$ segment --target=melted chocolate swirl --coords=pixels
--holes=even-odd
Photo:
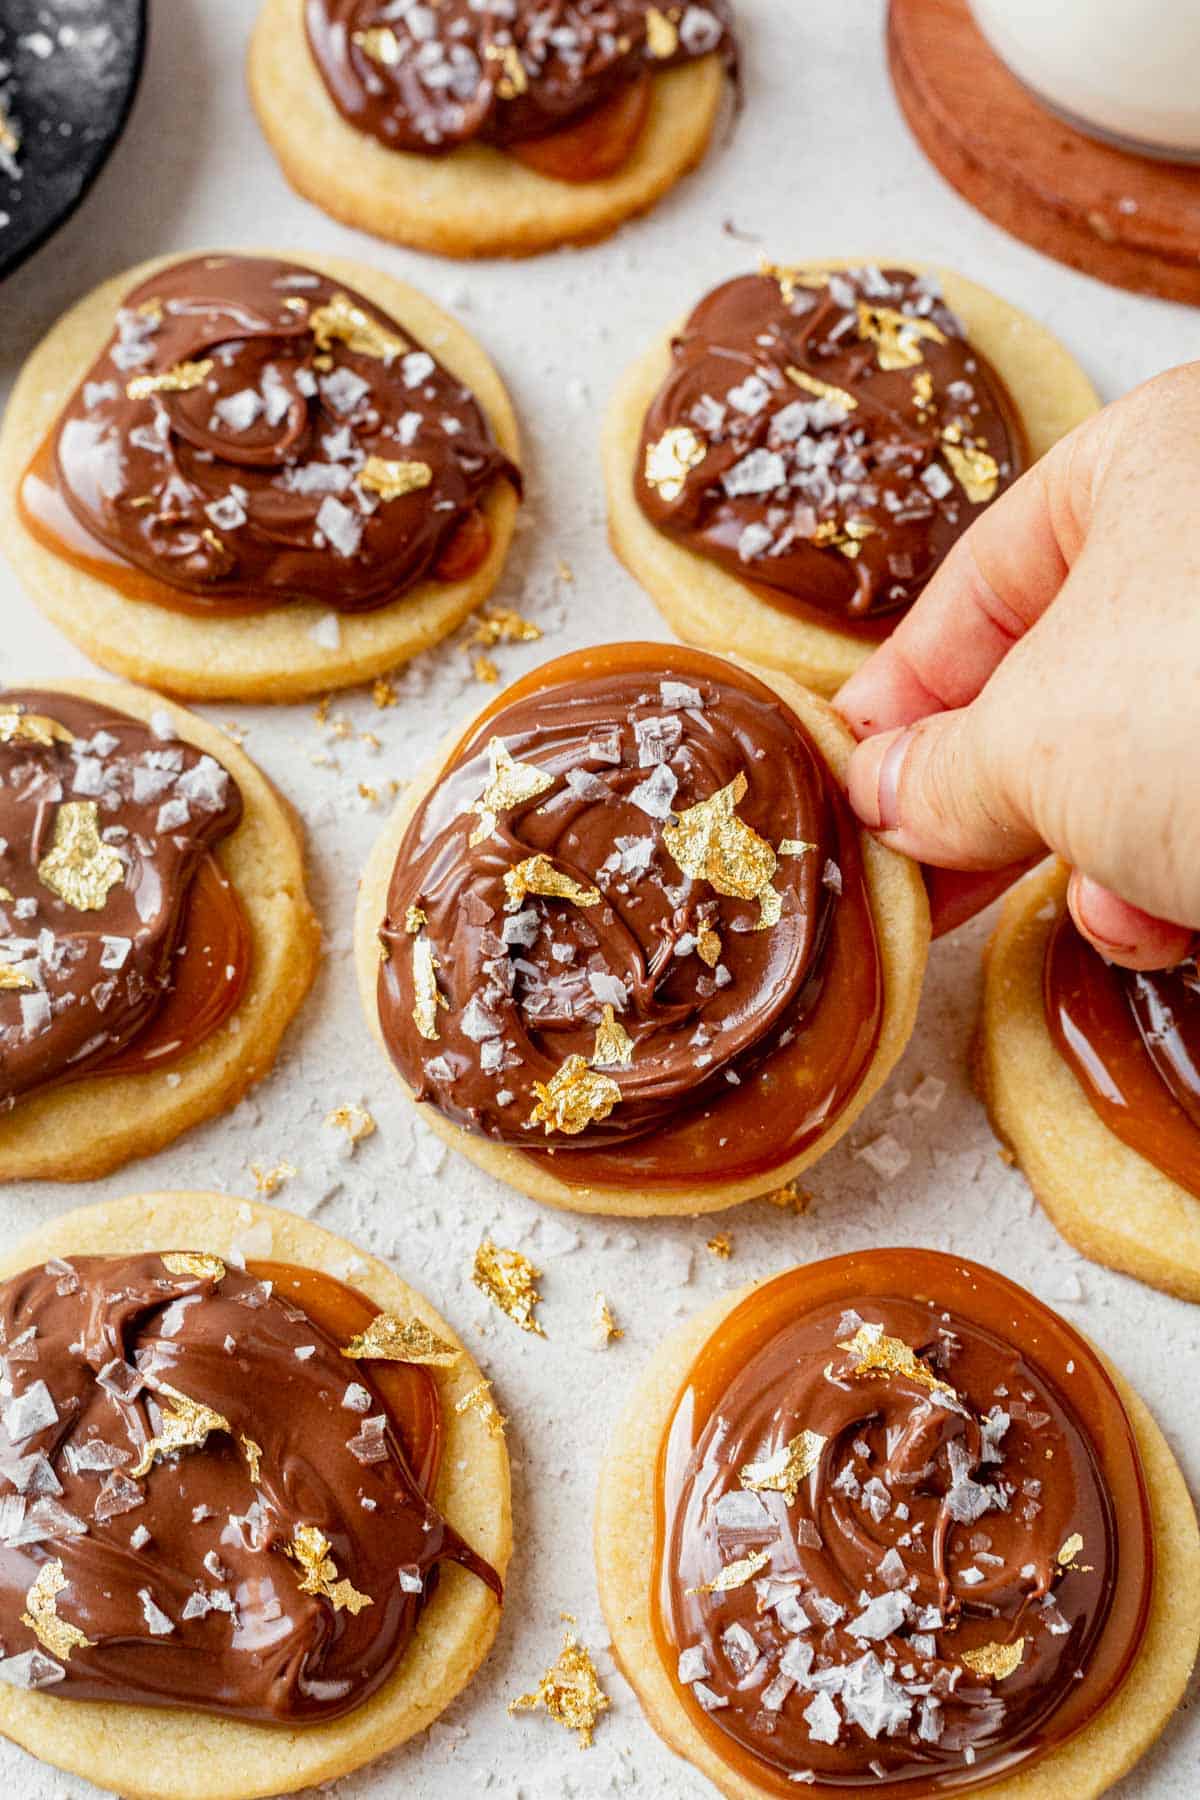
[[[148,725],[114,709],[62,693],[11,689],[0,696],[0,1100],[5,1107],[32,1090],[103,1071],[144,1033],[182,976],[179,960],[194,885],[214,846],[236,828],[243,813],[238,784],[215,759],[179,738],[167,712],[156,714]],[[198,1006],[177,1048],[190,1047],[233,1009],[248,973],[244,956],[239,966],[206,968],[205,989],[216,1010]],[[198,932],[187,974],[208,955],[209,945]]]
[[[781,1047],[807,1032],[821,997],[841,879],[840,798],[807,731],[768,688],[714,657],[629,645],[552,665],[505,698],[465,739],[405,833],[389,890],[378,998],[387,1047],[412,1089],[458,1123],[525,1149],[559,1145],[590,1151],[634,1140],[731,1098]],[[844,1097],[862,1075],[863,1025],[872,1044],[878,970],[863,966],[827,1066],[809,1072],[813,1095]],[[803,1116],[806,1096],[801,1082],[790,1109]]]
[[[658,1550],[659,1646],[698,1725],[734,1767],[780,1795],[811,1778],[815,1791],[896,1794],[969,1788],[1065,1739],[1106,1702],[1129,1668],[1144,1628],[1152,1568],[1147,1504],[1136,1444],[1113,1384],[1087,1344],[1032,1297],[978,1266],[926,1252],[874,1251],[791,1272],[753,1293],[722,1323],[690,1373],[663,1447]]]
[[[305,17],[309,44],[327,91],[346,120],[392,149],[427,154],[444,153],[474,139],[503,146],[541,139],[586,118],[653,70],[721,51],[732,64],[733,50],[726,0],[653,6],[645,0],[521,0],[479,5],[473,0],[447,0],[395,10],[375,0],[306,0]]]
[[[520,484],[472,394],[378,307],[358,293],[298,265],[266,258],[206,256],[161,269],[127,296],[117,314],[114,334],[67,406],[56,428],[50,483],[69,520],[55,531],[55,499],[38,464],[25,480],[24,509],[35,530],[63,540],[65,552],[116,559],[154,580],[134,595],[215,613],[256,611],[308,599],[349,614],[380,607],[438,571],[461,529],[471,522],[485,552],[488,538],[477,504],[499,476]],[[71,519],[86,535],[81,551],[72,542]]]
[[[865,268],[827,275],[782,270],[731,280],[702,300],[673,344],[672,369],[645,418],[634,485],[638,501],[653,524],[715,561],[781,609],[881,635],[914,599],[984,506],[1019,475],[1029,460],[1022,427],[1000,377],[970,343],[930,276]]]
[[[345,1360],[341,1349],[379,1310],[330,1277],[279,1264],[187,1270],[188,1253],[56,1260],[0,1286],[0,1335],[10,1396],[4,1399],[0,1484],[0,1622],[6,1679],[73,1699],[183,1707],[297,1727],[338,1716],[363,1703],[391,1674],[409,1642],[441,1561],[459,1561],[499,1594],[499,1579],[446,1524],[428,1498],[436,1471],[440,1429],[437,1392],[426,1370]]]

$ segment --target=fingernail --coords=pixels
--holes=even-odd
[[[887,831],[895,829],[899,823],[899,784],[903,765],[912,736],[912,728],[904,728],[895,734],[885,750],[879,765],[877,777],[876,808],[878,819],[876,830]]]
[[[1077,925],[1081,931],[1101,953],[1123,956],[1130,954],[1137,948],[1133,940],[1120,941],[1109,936],[1094,921],[1112,909],[1112,897],[1108,890],[1091,878],[1075,870],[1070,877],[1068,892],[1068,903]]]

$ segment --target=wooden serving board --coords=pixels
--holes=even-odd
[[[888,24],[889,65],[896,94],[913,134],[936,167],[963,197],[1006,230],[1054,258],[1109,283],[1141,292],[1200,305],[1200,167],[1160,162],[1102,144],[1077,131],[1039,104],[997,58],[973,21],[965,0],[891,0]]]

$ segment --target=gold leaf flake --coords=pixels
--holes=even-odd
[[[801,1483],[818,1468],[823,1449],[828,1441],[827,1436],[805,1429],[767,1459],[743,1466],[738,1474],[741,1487],[761,1491],[782,1492],[788,1506],[794,1505]]]
[[[736,815],[736,808],[748,790],[746,774],[739,772],[733,782],[679,814],[676,822],[663,828],[663,844],[682,871],[694,880],[707,880],[717,892],[731,897],[759,899],[761,912],[759,929],[778,922],[782,900],[770,884],[776,868],[776,854],[770,845]]]
[[[760,274],[765,278],[775,280],[779,286],[784,305],[790,308],[794,300],[797,287],[819,289],[828,285],[829,273],[822,271],[812,271],[790,266],[776,264],[764,259],[760,264]]]
[[[163,1253],[161,1260],[171,1274],[186,1275],[220,1281],[226,1275],[226,1264],[214,1254],[198,1252]]]
[[[393,681],[386,677],[379,677],[373,682],[371,691],[373,704],[380,710],[388,709],[397,703],[398,697]]]
[[[532,621],[526,620],[512,608],[487,608],[476,622],[473,642],[488,648],[502,642],[537,642],[543,635],[542,628]]]
[[[489,1239],[484,1239],[476,1250],[472,1272],[472,1283],[522,1330],[538,1335],[545,1335],[534,1315],[541,1298],[536,1285],[542,1272],[520,1252],[499,1246]]]
[[[422,461],[391,460],[373,455],[368,457],[357,478],[360,486],[379,495],[386,503],[431,485],[434,474],[430,465]]]
[[[799,856],[817,849],[817,844],[798,839],[786,838],[779,842],[777,853],[780,856]]]
[[[923,423],[935,409],[934,394],[932,377],[928,369],[922,368],[913,378],[912,386],[914,407],[919,421]]]
[[[646,13],[646,38],[647,48],[652,58],[659,60],[667,60],[674,56],[678,48],[679,36],[677,26],[655,6],[649,6]]]
[[[933,1375],[908,1344],[901,1340],[873,1330],[869,1325],[861,1325],[852,1338],[839,1343],[838,1347],[854,1359],[852,1373],[856,1375],[898,1375],[934,1391],[954,1395],[955,1391],[949,1384]]]
[[[202,385],[214,367],[211,357],[192,362],[186,361],[177,364],[160,373],[144,375],[133,378],[127,385],[127,396],[134,400],[141,400],[160,392],[173,393],[188,392]]]
[[[502,72],[497,81],[496,90],[498,97],[504,100],[511,100],[526,92],[528,85],[528,77],[516,46],[511,43],[503,45],[492,43],[487,46],[485,52],[486,59],[501,63]]]
[[[349,1103],[332,1110],[325,1119],[326,1126],[343,1131],[353,1146],[372,1136],[377,1128],[375,1119],[367,1109],[356,1103]]]
[[[514,761],[503,740],[497,737],[489,740],[488,751],[490,769],[488,781],[472,809],[480,821],[467,842],[473,848],[494,834],[499,814],[537,798],[555,785],[552,777],[533,765]]]
[[[355,1335],[341,1353],[343,1357],[356,1360],[385,1360],[417,1365],[445,1367],[452,1366],[460,1359],[461,1351],[440,1338],[420,1318],[402,1319],[394,1314],[382,1312],[374,1317],[366,1331]]]
[[[32,977],[15,965],[0,963],[0,992],[23,992],[34,991],[36,984]]]
[[[290,1162],[282,1161],[273,1167],[265,1169],[257,1164],[251,1164],[251,1171],[254,1177],[256,1193],[271,1197],[288,1180],[296,1175],[297,1170]]]
[[[731,1236],[727,1233],[722,1232],[715,1235],[708,1240],[706,1246],[710,1253],[721,1260],[728,1260],[733,1254],[733,1242]]]
[[[25,1595],[27,1611],[22,1614],[22,1622],[33,1631],[44,1648],[54,1656],[68,1662],[74,1649],[94,1646],[94,1640],[89,1640],[81,1629],[57,1616],[57,1596],[69,1586],[62,1561],[54,1558],[42,1564],[36,1579]]]
[[[483,684],[494,685],[499,680],[499,668],[492,658],[479,654],[473,658],[473,673],[476,680]]]
[[[583,887],[567,874],[555,868],[549,856],[539,853],[509,868],[504,874],[504,885],[507,898],[505,910],[511,912],[519,908],[528,894],[546,897],[565,899],[582,908],[594,907],[602,898],[596,887]]]
[[[37,868],[40,882],[67,904],[80,911],[100,911],[105,907],[110,889],[123,881],[125,870],[121,857],[113,846],[105,843],[100,835],[98,806],[95,801],[63,802],[56,813],[52,846]]]
[[[292,1542],[285,1547],[285,1552],[304,1572],[299,1585],[302,1592],[323,1596],[330,1601],[336,1611],[346,1609],[355,1615],[373,1602],[371,1597],[355,1589],[347,1579],[338,1579],[338,1571],[330,1553],[329,1541],[317,1526],[299,1525],[294,1528]]]
[[[708,922],[702,922],[697,930],[697,954],[708,967],[715,968],[720,960],[722,946],[719,934]]]
[[[961,442],[952,435],[958,428],[952,427],[943,435],[941,446],[943,455],[967,497],[974,504],[984,504],[994,498],[999,482],[999,468],[995,459],[984,449],[969,442]]]
[[[876,360],[881,371],[894,371],[919,366],[923,361],[922,340],[945,344],[947,340],[944,334],[932,320],[859,300],[857,307],[858,337],[876,344]]]
[[[993,1642],[962,1653],[962,1662],[977,1675],[995,1680],[1002,1680],[1013,1674],[1022,1663],[1026,1639],[1022,1637],[1009,1644]]]
[[[807,1212],[811,1204],[812,1194],[803,1188],[794,1180],[760,1197],[768,1203],[782,1210],[788,1211],[797,1217]]]
[[[1084,1540],[1081,1534],[1075,1533],[1067,1538],[1057,1553],[1056,1560],[1061,1567],[1068,1568],[1075,1564],[1077,1557],[1084,1547]]]
[[[28,713],[18,708],[0,706],[0,743],[9,743],[15,741],[28,741],[44,747],[50,747],[56,742],[69,743],[74,742],[74,736],[67,727],[47,716]]]
[[[600,1024],[597,1029],[591,1062],[592,1068],[627,1067],[632,1062],[634,1051],[633,1040],[617,1018],[613,1005],[604,1005]]]
[[[798,367],[789,365],[785,371],[791,381],[813,396],[834,402],[849,412],[857,409],[858,403],[857,398],[846,390],[823,381]]]
[[[688,473],[704,461],[708,452],[708,444],[689,426],[670,427],[657,442],[647,447],[644,474],[647,485],[656,490],[662,500],[669,503],[678,499],[684,490]]]
[[[582,1055],[571,1055],[564,1061],[548,1083],[533,1082],[537,1102],[527,1122],[531,1127],[543,1123],[547,1136],[555,1129],[569,1135],[578,1135],[590,1124],[607,1118],[621,1099],[620,1087],[611,1078],[590,1068]]]
[[[689,1594],[724,1592],[733,1590],[744,1585],[756,1576],[770,1561],[770,1551],[764,1550],[751,1553],[746,1557],[726,1565],[712,1582],[687,1590]]]
[[[564,1635],[563,1647],[556,1661],[545,1673],[534,1690],[510,1702],[508,1712],[531,1711],[543,1707],[552,1718],[566,1729],[577,1732],[581,1749],[591,1746],[595,1726],[601,1713],[608,1709],[610,1703],[600,1684],[598,1674],[588,1650],[569,1629]]]
[[[170,1402],[163,1408],[160,1431],[143,1446],[138,1463],[129,1472],[132,1479],[138,1480],[144,1478],[158,1459],[173,1455],[184,1449],[200,1447],[212,1431],[230,1432],[231,1428],[227,1419],[203,1403],[196,1401],[164,1384],[157,1391]]]
[[[319,350],[328,351],[336,340],[344,343],[349,350],[389,364],[408,349],[406,341],[380,324],[344,293],[334,293],[330,301],[315,309],[310,316],[309,323]]]
[[[414,904],[406,908],[405,921],[405,929],[408,934],[415,935],[428,923],[427,913],[420,907]]]
[[[439,1037],[437,1018],[439,1007],[444,1008],[449,1005],[437,986],[436,973],[439,966],[430,938],[420,934],[413,942],[412,969],[414,996],[412,1015],[419,1034],[428,1041],[437,1041]]]
[[[606,1347],[610,1342],[621,1339],[624,1335],[623,1328],[618,1326],[605,1295],[598,1290],[594,1295],[592,1313],[592,1322],[599,1347]]]
[[[261,1469],[262,1447],[254,1440],[243,1434],[238,1438],[247,1463],[251,1483],[256,1486],[260,1483]]]
[[[506,1420],[496,1407],[491,1395],[491,1383],[483,1379],[472,1388],[455,1403],[454,1412],[460,1416],[470,1411],[477,1412],[492,1436],[502,1436]]]
[[[355,31],[352,35],[352,41],[368,58],[384,67],[393,67],[399,63],[401,55],[400,43],[394,30],[387,25]]]

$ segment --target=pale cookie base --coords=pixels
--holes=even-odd
[[[135,1800],[254,1800],[330,1781],[389,1751],[427,1727],[469,1682],[490,1648],[499,1622],[500,1604],[475,1576],[447,1563],[404,1657],[386,1684],[360,1708],[340,1719],[303,1728],[276,1727],[229,1720],[198,1712],[67,1701],[50,1691],[26,1692],[0,1683],[0,1731],[42,1760]],[[68,1213],[0,1257],[0,1280],[49,1258],[193,1248],[227,1257],[252,1226],[269,1225],[273,1247],[260,1254],[337,1276],[386,1309],[423,1320],[436,1334],[462,1348],[459,1338],[431,1306],[384,1263],[359,1253],[353,1244],[282,1210],[215,1194],[182,1192],[137,1196]],[[444,1450],[434,1503],[472,1548],[504,1576],[512,1548],[509,1466],[503,1436],[493,1436],[476,1410],[457,1415],[454,1403],[484,1378],[465,1348],[457,1365],[434,1371],[443,1409]]]
[[[1200,1200],[1115,1136],[1095,1112],[1078,1080],[1059,1052],[1047,1028],[1042,995],[1043,964],[1050,933],[1065,904],[1067,870],[1052,862],[1028,876],[1008,896],[986,953],[983,1008],[974,1061],[977,1082],[997,1135],[1010,1147],[1036,1195],[1058,1229],[1083,1255],[1183,1298],[1200,1302]]]
[[[669,1338],[654,1355],[613,1434],[601,1472],[594,1528],[599,1594],[618,1664],[636,1691],[649,1723],[672,1749],[700,1769],[729,1800],[759,1800],[770,1791],[728,1767],[697,1728],[662,1663],[653,1631],[651,1586],[655,1538],[655,1498],[659,1447],[680,1389],[703,1345],[756,1284],[752,1284],[708,1307]],[[1181,1471],[1145,1404],[1106,1362],[1129,1414],[1145,1470],[1154,1527],[1157,1561],[1149,1621],[1143,1644],[1127,1681],[1105,1709],[1079,1735],[1026,1770],[1000,1779],[986,1790],[996,1800],[1094,1800],[1125,1774],[1155,1740],[1183,1695],[1200,1641],[1200,1617],[1195,1598],[1200,1580],[1200,1533]]]
[[[670,344],[678,325],[627,370],[613,397],[604,424],[602,452],[608,496],[610,541],[619,558],[650,594],[675,632],[686,642],[781,669],[823,694],[833,694],[877,646],[873,642],[793,616],[758,597],[747,585],[713,561],[683,546],[651,524],[635,498],[634,475],[645,416],[671,368]],[[1098,408],[1100,401],[1090,381],[1064,346],[1035,320],[984,288],[949,269],[937,269],[948,305],[962,318],[969,337],[1000,374],[1025,425],[1032,457],[1037,458]],[[837,259],[796,264],[801,269],[837,269],[860,264]],[[905,258],[895,262],[916,271],[925,266]]]
[[[724,83],[723,64],[717,54],[656,74],[649,116],[631,157],[613,176],[585,183],[563,182],[541,174],[494,147],[471,143],[440,157],[393,150],[350,125],[335,108],[312,57],[303,25],[303,0],[264,0],[251,43],[247,69],[250,94],[263,130],[294,189],[335,218],[395,242],[453,257],[519,256],[602,238],[628,219],[647,210],[704,157],[719,111]]]
[[[49,618],[100,665],[116,673],[191,698],[270,702],[295,700],[372,678],[412,658],[456,629],[491,593],[499,578],[513,536],[518,500],[508,480],[498,479],[480,503],[493,533],[489,554],[470,578],[454,583],[424,582],[373,612],[338,615],[339,644],[326,649],[310,634],[332,609],[318,604],[292,603],[261,614],[209,619],[134,600],[40,545],[21,523],[16,498],[24,472],[67,400],[110,336],[115,311],[127,293],[157,270],[181,260],[178,255],[153,259],[102,284],[60,319],[26,361],[13,391],[0,432],[0,531],[9,561]],[[358,290],[388,313],[475,394],[504,453],[519,463],[520,448],[515,416],[503,384],[483,350],[459,324],[415,288],[357,262],[303,251],[246,250],[243,254],[282,256]]]
[[[224,1025],[191,1052],[151,1073],[93,1076],[20,1099],[10,1112],[0,1112],[0,1181],[39,1179],[86,1180],[102,1176],[134,1158],[154,1153],[194,1125],[230,1108],[270,1069],[284,1033],[312,983],[320,956],[320,929],[305,892],[302,842],[290,809],[261,772],[226,735],[202,719],[143,690],[108,681],[29,684],[80,696],[146,721],[157,710],[169,712],[181,736],[219,760],[238,781],[244,801],[243,819],[235,831],[215,847],[215,856],[236,891],[250,929],[252,961],[248,983],[240,1004]]]
[[[421,1105],[422,1117],[447,1143],[485,1171],[541,1202],[569,1211],[626,1216],[685,1215],[721,1210],[755,1197],[794,1178],[826,1152],[848,1130],[889,1075],[909,1039],[915,1019],[927,956],[930,930],[927,897],[916,865],[892,852],[864,831],[860,840],[884,977],[884,1003],[879,1042],[860,1087],[827,1131],[802,1154],[765,1173],[735,1183],[691,1182],[674,1187],[569,1186],[527,1155],[448,1121],[430,1104]],[[429,792],[447,757],[465,733],[457,731],[412,785],[372,851],[361,882],[356,914],[355,949],[361,998],[371,1029],[382,1045],[376,998],[379,957],[377,930],[383,918],[394,863],[408,821]],[[826,703],[783,676],[744,664],[747,670],[772,688],[808,729],[831,770],[843,783],[853,743],[849,730]],[[670,648],[665,648],[664,668],[669,668]]]

